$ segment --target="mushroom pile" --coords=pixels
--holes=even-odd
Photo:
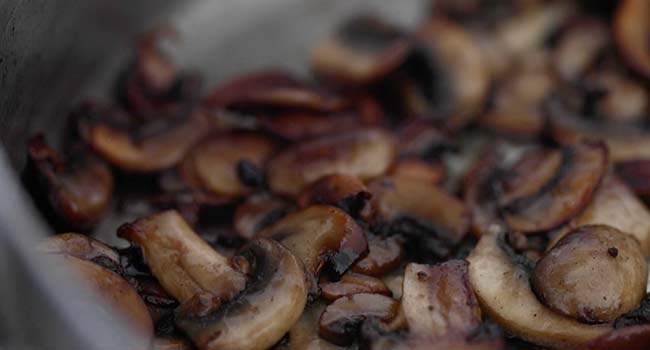
[[[315,44],[311,58],[312,77],[301,77],[284,70],[264,70],[241,75],[204,92],[200,76],[179,68],[160,48],[157,41],[178,36],[171,27],[158,28],[140,39],[133,59],[117,78],[112,99],[87,101],[73,111],[69,131],[58,153],[40,133],[29,140],[25,182],[56,233],[38,247],[55,265],[69,266],[155,349],[293,349],[466,349],[481,350],[545,348],[578,349],[646,349],[650,347],[650,296],[647,292],[650,249],[650,73],[650,2],[644,0],[581,2],[541,0],[436,0],[418,28],[408,29],[371,15],[350,16],[335,33]]]

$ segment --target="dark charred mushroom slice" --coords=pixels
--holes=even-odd
[[[316,45],[312,52],[311,63],[316,74],[339,83],[350,85],[365,85],[381,79],[393,71],[405,60],[411,46],[411,42],[405,32],[398,28],[379,19],[368,16],[358,16],[347,20],[334,35]]]
[[[554,175],[536,194],[519,198],[510,202],[503,210],[505,220],[511,229],[520,232],[538,232],[553,229],[566,222],[581,212],[591,199],[593,193],[600,183],[607,169],[608,164],[607,149],[603,143],[583,143],[562,148],[562,161]]]
[[[650,48],[648,48],[647,39],[650,28],[650,5],[647,1],[641,0],[625,0],[620,2],[614,17],[613,28],[615,39],[622,57],[630,67],[647,78],[650,77]]]
[[[263,180],[263,174],[251,174],[246,177],[247,173],[262,172],[263,166],[266,160],[272,153],[275,147],[274,142],[266,137],[256,134],[231,132],[233,133],[217,134],[199,143],[188,153],[181,166],[181,175],[185,177],[189,184],[193,184],[213,194],[229,197],[236,197],[246,194],[251,190],[249,184],[254,185],[258,182]],[[250,177],[256,177],[249,181]]]
[[[611,329],[609,325],[588,325],[555,312],[542,304],[537,298],[530,287],[528,270],[514,258],[510,247],[510,253],[506,251],[509,247],[500,233],[490,232],[484,234],[468,259],[469,264],[469,280],[481,306],[481,310],[510,333],[525,340],[538,345],[559,348],[571,348],[583,346],[590,341],[604,334]]]
[[[153,323],[146,306],[138,294],[128,282],[117,274],[90,261],[88,261],[66,254],[51,256],[53,266],[64,267],[70,267],[80,278],[91,291],[96,293],[100,299],[106,302],[98,306],[107,313],[112,312],[116,312],[138,332],[149,341],[153,336]]]
[[[383,238],[374,236],[368,240],[368,254],[356,262],[352,267],[352,271],[363,274],[378,277],[382,276],[400,266],[404,256],[403,239],[397,236],[391,236]]]
[[[94,226],[102,217],[110,205],[114,186],[113,174],[105,163],[89,154],[70,155],[67,160],[47,145],[43,135],[37,135],[29,140],[28,151],[30,166],[35,183],[46,199],[47,203],[65,225],[72,228],[85,230]]]
[[[325,204],[339,207],[354,217],[370,215],[369,201],[372,196],[363,183],[356,177],[349,175],[332,174],[324,177],[318,180],[304,189],[296,201],[300,207],[305,207],[315,204]]]
[[[431,183],[400,177],[389,177],[379,179],[370,184],[369,188],[373,194],[373,205],[379,216],[379,220],[389,223],[389,232],[395,234],[401,234],[415,239],[411,247],[417,250],[422,249],[432,252],[439,257],[447,257],[452,248],[460,242],[469,230],[470,220],[470,214],[464,204],[458,199]]]
[[[245,246],[238,256],[248,267],[248,282],[246,288],[238,295],[231,299],[217,302],[198,294],[179,308],[175,315],[175,322],[193,341],[199,348],[212,350],[223,349],[266,349],[278,342],[300,317],[307,302],[308,281],[301,261],[279,243],[268,239],[258,239]]]
[[[362,229],[348,214],[338,208],[326,205],[313,205],[286,216],[257,234],[257,237],[265,237],[272,238],[280,242],[303,261],[308,271],[317,277],[326,264],[331,264],[333,271],[341,275],[361,256],[366,253],[368,248],[366,238]]]
[[[329,300],[335,300],[341,297],[348,296],[355,294],[364,293],[380,294],[384,295],[391,296],[391,292],[382,280],[377,278],[352,272],[345,273],[338,282],[334,282],[320,283],[321,293],[322,297]]]
[[[256,109],[265,108],[310,110],[312,111],[331,112],[340,110],[347,106],[347,101],[327,91],[309,85],[299,80],[287,72],[281,71],[262,71],[235,78],[215,88],[205,99],[205,106],[212,108]]]
[[[233,268],[229,259],[219,254],[193,231],[176,211],[170,210],[140,219],[132,223],[123,225],[118,231],[117,235],[141,246],[146,260],[153,274],[160,282],[164,289],[182,303],[187,301],[198,295],[208,295],[225,300],[229,300],[239,293],[245,286],[247,276]]]
[[[465,338],[477,329],[481,322],[481,311],[469,281],[467,273],[468,266],[467,262],[460,260],[451,260],[438,265],[425,265],[412,263],[407,266],[405,272],[401,305],[408,324],[410,334],[423,337],[442,337],[454,335]]]
[[[399,308],[399,303],[395,300],[389,297],[383,295],[362,293],[338,299],[327,307],[319,319],[320,327],[319,334],[328,341],[341,346],[348,345],[352,343],[358,332],[362,322],[368,318],[377,318],[383,321],[388,321],[395,317]]]
[[[272,191],[281,194],[296,196],[310,183],[326,175],[337,174],[345,174],[358,177],[362,181],[384,174],[392,163],[396,153],[394,140],[388,132],[380,129],[365,129],[316,139],[293,145],[271,159],[268,164],[268,183]]]
[[[272,116],[266,117],[261,120],[262,127],[271,133],[289,141],[299,141],[322,136],[348,131],[359,128],[363,125],[355,115],[349,114],[318,114],[311,112],[287,112]]]
[[[142,137],[136,137],[133,132],[113,125],[108,121],[85,119],[80,120],[80,132],[88,144],[105,159],[117,167],[127,171],[136,172],[153,172],[169,168],[177,164],[185,155],[188,150],[201,138],[210,132],[212,124],[204,113],[197,110],[176,125],[156,134]]]
[[[644,350],[650,348],[650,325],[638,325],[614,330],[590,342],[585,348],[589,350]]]
[[[70,232],[56,235],[48,238],[38,245],[38,250],[43,253],[52,254],[63,254],[72,256],[84,260],[91,261],[114,272],[119,273],[121,268],[120,261],[120,257],[117,251],[104,243],[93,238],[85,235]]]
[[[253,238],[255,234],[280,219],[287,214],[292,211],[293,207],[286,201],[282,199],[265,193],[255,194],[248,197],[245,202],[241,203],[235,211],[233,225],[238,234],[248,240]]]
[[[637,308],[645,294],[648,273],[644,255],[637,240],[627,234],[607,225],[590,225],[577,228],[562,238],[536,265],[531,281],[533,289],[542,302],[553,310],[584,322],[593,323],[609,322],[627,312]]]
[[[640,201],[624,183],[614,176],[609,175],[604,178],[603,182],[599,188],[595,193],[589,205],[585,208],[583,212],[568,223],[562,232],[550,243],[550,247],[554,246],[556,242],[562,238],[568,231],[585,225],[594,225],[599,224],[611,226],[623,232],[630,234],[636,238],[640,243],[645,256],[650,256],[650,212],[646,206]]]

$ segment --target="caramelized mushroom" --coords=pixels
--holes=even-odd
[[[193,184],[214,194],[229,197],[238,197],[249,192],[250,188],[238,172],[242,164],[259,169],[263,167],[265,161],[272,153],[274,149],[273,141],[261,135],[249,133],[231,132],[212,136],[199,143],[190,151],[180,167],[181,173],[189,184]],[[257,179],[248,182],[253,185],[264,180]]]
[[[262,118],[261,123],[262,127],[271,133],[289,141],[300,141],[312,138],[344,132],[359,128],[363,125],[355,115],[349,114],[319,114],[311,112],[302,112],[287,112],[272,116]]]
[[[153,339],[151,346],[151,350],[193,350],[194,348],[192,344],[188,340],[180,338],[158,337]]]
[[[238,234],[248,240],[253,238],[255,234],[280,219],[287,214],[292,211],[292,206],[286,201],[280,198],[271,195],[267,193],[261,193],[259,194],[254,194],[248,197],[245,202],[241,203],[235,210],[233,225]]]
[[[38,245],[38,250],[43,253],[52,254],[63,254],[73,256],[80,259],[93,262],[114,272],[120,271],[120,257],[117,251],[104,243],[93,238],[85,235],[70,232],[56,235],[48,238]]]
[[[315,204],[325,204],[337,206],[344,210],[351,215],[356,217],[363,213],[365,216],[370,215],[369,201],[372,196],[367,190],[364,184],[356,177],[349,175],[332,174],[334,175],[328,175],[316,181],[303,190],[297,200],[299,207],[305,207]]]
[[[36,194],[46,198],[47,204],[63,222],[65,226],[83,230],[91,228],[100,220],[111,203],[114,181],[111,171],[105,163],[88,154],[73,154],[66,159],[62,157],[45,143],[44,135],[40,134],[29,140],[28,149],[29,160],[33,178],[41,193]]]
[[[538,345],[557,348],[570,348],[583,346],[592,340],[604,334],[611,329],[608,325],[588,325],[558,313],[548,308],[539,301],[530,287],[529,278],[530,268],[522,258],[514,253],[511,247],[507,245],[502,234],[495,232],[486,232],[468,258],[469,266],[469,279],[483,312],[498,323],[511,334]]]
[[[333,36],[319,43],[312,51],[311,63],[316,74],[339,83],[353,85],[365,85],[381,79],[395,69],[405,60],[411,45],[410,41],[406,34],[398,28],[379,19],[368,16],[358,16],[347,20]]]
[[[361,256],[368,250],[367,243],[363,230],[351,217],[339,208],[325,205],[314,205],[289,214],[257,234],[257,237],[265,237],[272,238],[280,242],[303,261],[308,271],[317,276],[326,264],[331,264],[333,271],[341,275]]]
[[[467,262],[460,260],[451,260],[438,265],[425,265],[412,263],[407,265],[404,275],[403,289],[401,305],[408,324],[410,334],[425,337],[443,337],[452,335],[464,338],[472,334],[481,325],[481,311],[468,280],[467,271]]]
[[[268,182],[272,191],[281,194],[296,196],[310,183],[324,176],[337,173],[355,176],[362,180],[379,176],[386,172],[392,162],[395,155],[395,145],[392,136],[386,131],[379,129],[365,129],[316,139],[294,145],[279,154],[270,160],[268,164]]]
[[[555,228],[569,220],[583,210],[590,200],[593,193],[597,188],[607,169],[607,147],[601,143],[583,143],[562,148],[562,162],[552,178],[541,187],[537,193],[517,198],[503,208],[505,221],[512,230],[523,232],[539,232]]]
[[[399,160],[393,167],[390,173],[395,177],[404,177],[420,181],[431,182],[429,183],[437,184],[443,181],[445,171],[443,165],[439,163],[428,162],[417,158],[405,158]]]
[[[361,323],[368,318],[377,318],[383,321],[388,321],[395,317],[399,307],[399,303],[395,300],[389,297],[383,295],[362,293],[340,298],[328,306],[321,316],[319,321],[320,327],[319,334],[327,340],[335,344],[343,346],[351,344],[359,330]]]
[[[458,244],[466,234],[469,228],[470,215],[463,203],[443,190],[428,182],[399,177],[388,177],[374,181],[368,186],[373,194],[373,205],[381,220],[391,223],[389,231],[394,234],[400,233],[417,241],[412,243],[417,245],[416,249],[430,249],[436,256],[445,257],[450,253],[450,249]]]
[[[560,38],[558,43],[553,53],[553,66],[562,79],[569,81],[573,81],[579,78],[587,71],[597,58],[598,54],[610,43],[610,35],[606,24],[594,18],[579,19],[575,24],[568,27]]]
[[[624,0],[620,1],[614,17],[613,28],[615,39],[622,57],[630,67],[647,78],[650,78],[650,50],[647,44],[647,37],[650,30],[650,18],[648,14],[650,11],[650,4],[643,0]]]
[[[326,306],[323,302],[318,301],[308,305],[300,318],[294,325],[289,332],[289,339],[287,344],[283,346],[279,346],[279,349],[286,350],[341,350],[345,349],[329,342],[322,338],[318,335],[319,327],[319,319]]]
[[[302,264],[298,258],[280,244],[270,239],[258,239],[245,246],[238,256],[239,262],[247,265],[248,282],[246,288],[233,299],[215,301],[212,296],[198,294],[177,309],[175,316],[175,322],[193,341],[199,348],[208,350],[227,349],[267,349],[279,341],[292,327],[299,318],[307,302],[308,281]]]
[[[352,272],[345,273],[338,282],[334,282],[320,283],[321,293],[322,297],[329,300],[335,300],[342,297],[362,293],[370,293],[391,296],[391,292],[382,280],[377,278]]]
[[[544,304],[556,311],[584,322],[595,323],[609,322],[638,306],[645,294],[647,275],[648,271],[643,253],[637,240],[629,235],[609,226],[603,225],[588,225],[575,229],[561,239],[536,265],[531,281],[532,286],[536,294]]]
[[[126,224],[119,228],[118,236],[142,246],[144,255],[153,274],[157,277],[164,289],[182,303],[186,302],[195,296],[207,294],[228,301],[244,289],[246,282],[246,276],[234,268],[227,258],[218,253],[192,230],[181,216],[175,210],[169,210],[151,216],[139,219],[132,223]]]
[[[86,118],[82,119],[79,124],[80,132],[86,142],[98,153],[113,165],[127,171],[136,172],[153,172],[172,167],[180,161],[191,147],[201,138],[210,132],[212,126],[204,112],[196,111],[185,118],[176,125],[153,135],[142,137],[136,137],[132,131],[112,125],[109,121]]]
[[[380,277],[400,266],[404,256],[403,239],[397,236],[382,237],[372,236],[368,242],[368,254],[356,262],[352,267],[351,271],[371,276]]]

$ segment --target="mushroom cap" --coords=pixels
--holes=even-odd
[[[531,281],[534,291],[544,304],[556,311],[584,322],[608,322],[637,307],[646,293],[647,268],[644,255],[638,242],[635,238],[612,227],[604,225],[588,225],[579,227],[565,236],[537,263]]]
[[[202,349],[211,350],[224,349],[261,350],[266,349],[278,342],[300,317],[307,302],[308,279],[301,261],[287,249],[275,241],[262,238],[249,243],[239,255],[250,267],[248,283],[245,289],[233,299],[212,305],[207,305],[210,309],[204,313],[202,296],[196,296],[177,309],[175,317],[176,324]]]
[[[541,303],[532,291],[529,281],[529,273],[526,268],[517,263],[504,247],[503,235],[497,232],[489,232],[483,235],[475,248],[468,258],[469,264],[469,279],[483,312],[497,322],[510,333],[532,343],[542,346],[557,348],[568,348],[579,347],[607,332],[611,327],[607,325],[591,325],[582,323],[574,319],[555,312]]]

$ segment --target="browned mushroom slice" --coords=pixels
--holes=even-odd
[[[536,265],[531,281],[533,289],[542,302],[555,311],[584,322],[593,323],[610,322],[621,315],[638,307],[645,294],[648,271],[644,255],[637,240],[625,233],[607,225],[589,225],[580,227],[572,231],[559,241]]]
[[[408,324],[410,334],[425,337],[443,337],[451,334],[464,338],[470,335],[477,329],[481,322],[481,313],[478,302],[470,285],[467,274],[468,265],[466,261],[458,260],[451,260],[438,265],[426,265],[411,263],[405,269],[401,306]]]
[[[205,99],[205,106],[212,108],[268,108],[303,109],[315,111],[330,112],[340,110],[348,104],[345,100],[326,91],[308,85],[284,71],[263,71],[238,77],[215,88]]]
[[[585,18],[577,21],[566,29],[553,52],[553,66],[563,80],[570,81],[574,81],[584,74],[587,70],[595,61],[598,55],[610,42],[610,34],[606,24],[594,18]]]
[[[121,269],[120,262],[120,257],[117,251],[104,243],[93,238],[85,235],[70,232],[56,235],[48,238],[38,245],[38,251],[50,254],[64,254],[76,257],[80,259],[91,261],[112,271],[117,272]]]
[[[434,68],[431,76],[422,78],[429,80],[443,80],[447,84],[444,91],[425,91],[425,95],[433,95],[434,99],[433,104],[440,104],[434,108],[433,114],[441,114],[446,118],[448,127],[455,129],[463,126],[476,116],[484,104],[488,89],[489,77],[488,67],[484,64],[483,53],[473,37],[461,27],[453,22],[442,18],[432,18],[420,29],[417,35],[420,51]],[[426,85],[437,86],[430,82]],[[436,96],[442,93],[447,96]],[[442,78],[436,75],[442,73]]]
[[[296,201],[300,207],[305,207],[315,204],[325,204],[337,206],[344,210],[353,216],[370,216],[370,212],[369,201],[372,195],[358,178],[348,175],[333,174],[324,177],[318,180],[304,189]]]
[[[142,246],[144,255],[153,274],[160,282],[164,289],[182,303],[197,295],[207,294],[224,300],[228,300],[235,296],[245,287],[246,279],[244,274],[234,269],[228,259],[218,253],[192,230],[181,216],[176,211],[171,210],[140,219],[132,223],[123,225],[118,231],[119,236]]]
[[[343,346],[351,344],[356,336],[363,321],[368,318],[376,318],[383,321],[388,321],[395,317],[399,308],[399,303],[395,300],[389,297],[383,295],[362,293],[340,298],[335,301],[326,308],[320,318],[320,327],[319,334],[327,340],[335,344]]]
[[[304,187],[323,176],[333,174],[346,174],[358,177],[360,181],[379,176],[386,172],[392,163],[396,153],[394,140],[388,132],[380,129],[365,129],[324,137],[293,145],[270,160],[268,164],[268,183],[272,191],[281,194],[297,196]]]
[[[368,254],[364,257],[356,262],[352,267],[352,271],[363,274],[378,277],[382,276],[400,266],[404,254],[404,250],[401,237],[395,236],[391,236],[384,238],[374,236],[368,240]]]
[[[78,274],[81,280],[91,291],[96,293],[100,299],[106,302],[96,306],[108,313],[113,313],[117,312],[131,327],[148,340],[153,337],[153,323],[146,306],[138,294],[127,281],[117,274],[92,262],[88,261],[69,255],[64,254],[51,257],[53,266],[60,267],[70,267],[72,271]]]
[[[405,59],[409,51],[411,44],[405,32],[398,28],[377,18],[366,16],[357,16],[346,21],[333,36],[320,42],[312,51],[311,60],[312,67],[316,74],[342,84],[357,85],[365,85],[381,79],[399,66]]]
[[[249,181],[245,176],[241,176],[242,166],[246,167],[243,171],[260,172],[267,158],[272,154],[275,145],[272,140],[257,134],[232,132],[223,134],[216,134],[197,144],[188,154],[181,166],[181,173],[189,183],[206,190],[214,194],[229,197],[237,197],[250,192],[250,185],[260,185],[263,180],[263,175],[252,174],[248,177],[260,177]]]
[[[311,112],[299,112],[287,112],[276,115],[263,118],[261,124],[266,130],[287,140],[294,141],[299,141],[321,136],[333,134],[351,130],[358,128],[362,125],[355,115],[349,114],[318,114]]]
[[[278,350],[342,350],[346,348],[335,345],[318,336],[319,326],[319,319],[326,306],[325,302],[317,301],[308,305],[298,321],[294,325],[289,332],[289,336],[288,345],[280,346]]]
[[[650,348],[650,325],[638,325],[620,329],[616,329],[590,342],[585,348],[589,350],[644,350]]]
[[[245,246],[238,256],[239,261],[247,266],[248,283],[245,289],[234,299],[226,300],[215,300],[204,295],[197,295],[179,307],[175,315],[175,322],[193,341],[199,348],[208,350],[229,349],[241,349],[262,350],[267,349],[279,341],[292,327],[304,310],[307,300],[308,281],[302,264],[298,258],[280,244],[270,239],[258,239]]]
[[[103,162],[88,154],[72,155],[67,159],[63,158],[45,143],[44,135],[40,134],[29,140],[28,153],[30,164],[33,174],[29,174],[35,179],[35,184],[42,193],[38,194],[45,197],[48,205],[64,223],[65,226],[77,229],[88,229],[95,225],[101,218],[110,205],[114,184],[113,176],[108,166]]]
[[[608,163],[606,146],[602,143],[584,143],[562,148],[562,159],[561,164],[551,179],[543,185],[537,193],[519,198],[510,202],[503,210],[505,220],[512,230],[526,233],[544,231],[556,228],[581,212],[591,199],[593,193],[600,183],[607,169]]]
[[[544,306],[537,298],[530,287],[529,278],[529,268],[504,240],[503,234],[495,232],[486,232],[468,258],[469,266],[469,280],[481,306],[481,310],[511,334],[537,345],[558,348],[574,348],[583,346],[590,341],[606,333],[612,328],[608,325],[592,325],[581,323],[574,319],[560,314]]]
[[[646,160],[640,160],[636,161],[629,161],[616,164],[616,172],[632,191],[639,196],[645,197],[650,196],[650,162]]]
[[[417,238],[410,242],[412,248],[418,250],[422,249],[429,250],[439,257],[447,257],[452,248],[460,242],[469,230],[470,220],[470,214],[463,202],[431,183],[400,177],[388,177],[374,181],[368,186],[373,194],[373,204],[381,220],[391,223],[389,231],[394,234],[400,234]]]
[[[154,135],[143,137],[136,137],[129,131],[113,125],[109,122],[87,118],[80,121],[80,131],[86,141],[98,153],[113,165],[127,171],[138,172],[153,172],[172,167],[181,160],[189,149],[201,138],[211,131],[212,125],[205,114],[200,111],[195,111],[177,125]]]
[[[650,77],[650,50],[647,44],[648,33],[650,33],[650,5],[647,1],[641,0],[625,0],[620,2],[614,17],[613,26],[613,32],[621,55],[628,65],[639,73],[646,77]]]
[[[257,234],[257,237],[268,237],[279,241],[303,261],[308,271],[317,276],[326,264],[331,264],[333,271],[341,275],[363,254],[367,251],[367,242],[363,230],[352,218],[341,209],[326,205],[314,205],[289,214]]]
[[[451,141],[439,126],[435,126],[432,121],[419,118],[407,123],[398,133],[399,150],[401,155],[406,156],[415,156],[423,158],[435,157],[442,150],[450,146]]]
[[[590,225],[601,224],[611,226],[623,232],[633,235],[641,244],[643,251],[646,256],[650,256],[650,212],[646,206],[640,201],[624,183],[614,176],[610,175],[604,178],[603,182],[594,195],[589,205],[585,208],[583,212],[568,223],[564,229],[550,244],[550,248],[570,230],[585,225]]]
[[[341,297],[362,293],[370,293],[391,296],[391,292],[382,280],[377,278],[352,272],[345,273],[338,282],[334,282],[320,283],[321,293],[322,297],[329,300],[335,300]]]
[[[420,181],[431,182],[429,183],[437,184],[441,182],[445,175],[445,170],[442,164],[421,160],[417,158],[405,158],[396,162],[391,171],[391,175],[395,177],[404,177]]]
[[[501,189],[501,193],[498,199],[500,205],[505,206],[520,198],[535,195],[544,187],[544,185],[551,181],[562,165],[563,157],[562,151],[559,150],[541,149],[533,149],[524,154],[507,172],[503,173],[499,180],[499,185]]]
[[[472,216],[471,225],[471,230],[474,235],[479,236],[488,231],[493,227],[505,227],[505,223],[498,217],[497,197],[500,193],[500,186],[498,182],[501,173],[500,168],[501,153],[493,149],[488,149],[480,154],[475,163],[469,170],[465,178],[464,191],[464,201]]]
[[[292,210],[292,206],[284,200],[265,193],[260,194],[254,194],[248,197],[245,202],[241,203],[235,211],[233,226],[239,235],[246,239],[252,239],[255,234],[280,219]]]

